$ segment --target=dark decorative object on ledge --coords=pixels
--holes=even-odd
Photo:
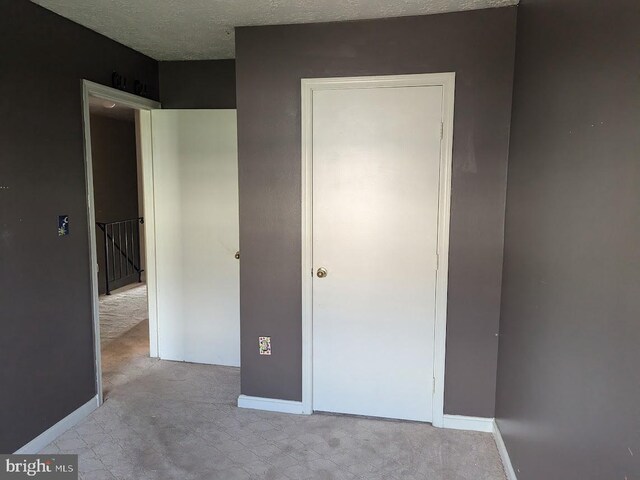
[[[128,91],[127,86],[127,78],[119,73],[114,71],[112,74],[112,87],[124,91]],[[133,94],[144,97],[148,97],[148,85],[139,80],[134,79],[133,84]]]
[[[126,91],[127,87],[127,81],[126,77],[123,76],[117,72],[114,71],[112,74],[112,87],[121,90]]]
[[[147,84],[143,83],[138,80],[134,80],[134,94],[139,96],[146,97],[148,96],[147,91]]]

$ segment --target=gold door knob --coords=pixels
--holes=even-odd
[[[322,267],[317,270],[317,277],[320,278],[325,278],[328,274],[327,270],[323,267]]]

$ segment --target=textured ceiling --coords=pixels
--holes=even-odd
[[[516,4],[518,0],[31,0],[42,6],[158,60],[184,60],[234,58],[234,26],[322,22],[428,14],[503,6]]]

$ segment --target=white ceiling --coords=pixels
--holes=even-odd
[[[36,3],[59,14],[158,60],[185,60],[235,58],[234,26],[323,22],[428,14],[513,5],[519,0],[31,0]]]

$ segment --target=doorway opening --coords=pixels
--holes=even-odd
[[[155,311],[155,270],[153,216],[153,198],[150,121],[150,110],[161,106],[156,102],[84,80],[83,85],[83,113],[85,140],[85,165],[88,206],[90,253],[92,276],[94,341],[97,389],[100,404],[113,386],[124,381],[153,357],[157,357],[157,325]]]
[[[103,387],[103,394],[107,397],[114,382],[126,377],[127,366],[149,356],[149,330],[144,248],[142,236],[144,224],[141,177],[139,173],[135,109],[112,102],[89,96],[91,147],[98,270],[99,316]]]

